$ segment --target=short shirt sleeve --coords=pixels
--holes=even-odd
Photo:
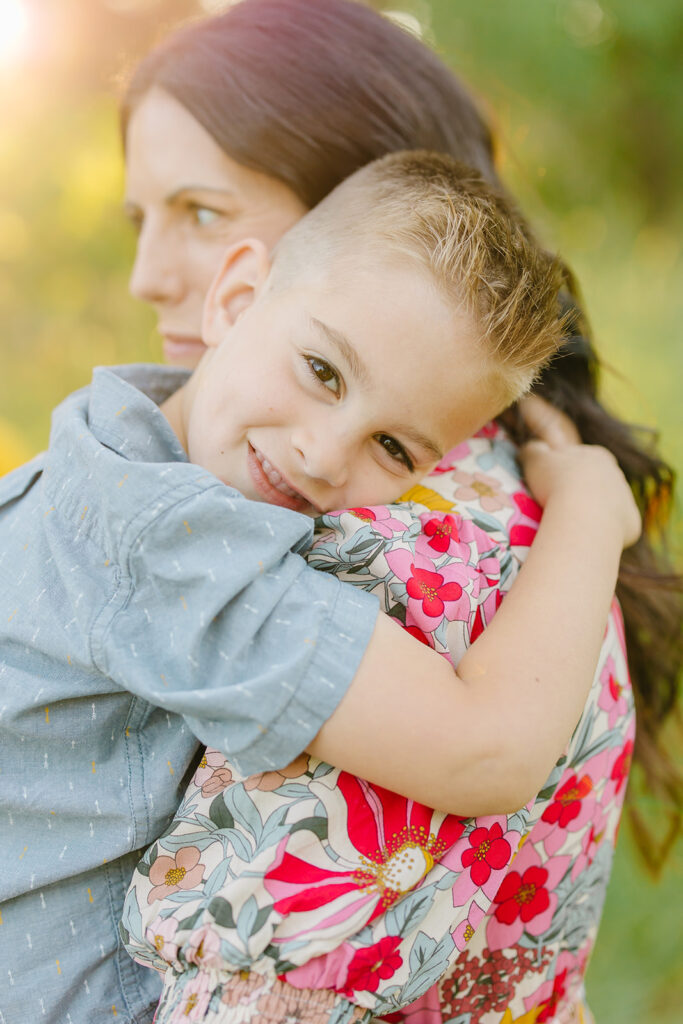
[[[311,570],[299,552],[311,543],[311,520],[263,503],[251,502],[220,484],[207,488],[190,477],[186,493],[174,494],[172,504],[161,511],[149,510],[131,523],[116,549],[116,585],[109,603],[93,631],[93,653],[99,668],[119,685],[155,705],[183,716],[200,741],[222,750],[246,773],[282,766],[302,752],[336,708],[352,680],[374,628],[378,601],[372,596],[342,585],[336,578]]]

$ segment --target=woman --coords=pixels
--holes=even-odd
[[[478,167],[489,180],[496,181],[490,135],[462,86],[424,46],[369,10],[347,0],[245,0],[220,17],[192,27],[150,54],[135,73],[123,103],[123,126],[128,165],[127,208],[141,231],[130,290],[157,309],[167,359],[192,366],[201,354],[201,303],[224,246],[252,233],[271,244],[306,210],[356,167],[390,150],[419,147],[443,150]],[[657,746],[658,728],[675,701],[675,673],[680,651],[679,610],[672,593],[664,591],[648,538],[624,558],[620,589],[635,688],[642,713],[638,753],[652,782],[671,794],[677,791]],[[543,1021],[566,1009],[565,990],[574,998],[598,917],[597,909],[571,956],[561,942],[542,958],[542,975],[529,961],[513,983],[499,966],[487,969],[515,945],[485,944],[485,932],[492,919],[470,918],[477,973],[465,956],[427,1005],[438,1021],[440,1001],[448,1018],[466,1009],[473,1021],[513,1020],[529,998]],[[584,440],[604,444],[616,454],[646,513],[669,504],[671,476],[667,466],[638,445],[627,426],[610,417],[596,400],[598,364],[579,311],[567,297],[574,316],[564,355],[544,376],[538,391],[572,416]],[[475,442],[476,463],[459,471],[480,519],[500,500],[518,516],[508,531],[516,558],[533,534],[534,509],[527,502],[516,474],[500,477],[503,447],[494,438]],[[537,805],[537,819],[546,821],[527,848],[542,860],[525,866],[544,871],[542,856],[557,853],[557,830],[586,811],[585,757],[574,766],[577,778],[561,776],[544,799],[560,810]],[[618,771],[610,796],[622,798],[625,765],[632,746],[630,711],[625,703],[621,711],[622,745],[609,771]],[[573,887],[597,847],[587,831],[584,863],[578,848],[558,883]],[[511,872],[506,907],[496,919],[516,931],[520,920],[529,923],[535,914],[512,915],[525,875],[516,890]],[[479,976],[509,983],[505,1007],[474,992]],[[596,892],[604,891],[610,860],[605,854]],[[569,803],[577,814],[568,820],[559,812]],[[537,926],[519,932],[539,937]]]

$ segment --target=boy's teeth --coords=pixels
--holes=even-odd
[[[284,483],[283,479],[280,474],[264,456],[260,456],[260,460],[262,468],[271,485],[275,487],[287,496],[294,497],[299,497],[298,493]]]

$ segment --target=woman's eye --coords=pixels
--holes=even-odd
[[[199,226],[207,226],[213,223],[222,216],[220,211],[199,205],[194,205],[190,207],[193,218]]]
[[[336,370],[327,362],[319,358],[311,356],[305,357],[306,363],[311,373],[316,379],[321,384],[329,391],[338,396],[341,391],[341,380]]]
[[[131,225],[134,231],[138,234],[140,233],[144,220],[144,216],[141,210],[133,208],[125,208],[124,213],[126,218]]]
[[[382,448],[392,459],[401,463],[411,472],[414,470],[414,463],[402,445],[394,438],[389,435],[383,434],[379,434],[374,437]]]

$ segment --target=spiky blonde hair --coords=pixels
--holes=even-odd
[[[541,369],[559,349],[564,329],[559,313],[559,292],[567,280],[562,262],[539,246],[516,209],[474,170],[444,155],[419,150],[391,154],[367,165],[344,181],[287,234],[275,251],[275,268],[282,267],[288,277],[312,260],[318,266],[345,257],[353,260],[398,258],[412,260],[427,270],[446,300],[470,314],[482,339],[482,350],[504,396],[503,406],[525,392]]]

